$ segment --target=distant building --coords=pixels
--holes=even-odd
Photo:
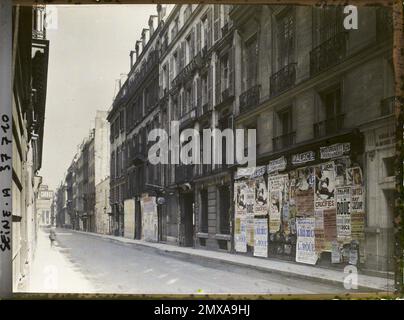
[[[110,182],[108,177],[102,181],[95,186],[95,232],[102,234],[112,234],[112,229],[111,231],[112,221],[111,210],[109,200]]]
[[[38,192],[36,202],[36,213],[38,218],[39,224],[39,225],[46,226],[51,226],[53,223],[52,212],[52,208],[54,196],[54,193],[51,189],[50,191],[47,185],[41,185]]]

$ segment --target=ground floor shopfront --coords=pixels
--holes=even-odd
[[[375,271],[392,271],[393,235],[392,231],[394,190],[394,175],[392,169],[394,150],[394,122],[387,118],[374,124],[369,124],[354,131],[294,146],[287,150],[258,159],[258,165],[254,168],[229,168],[213,171],[208,175],[196,177],[184,185],[180,184],[163,194],[144,194],[129,204],[125,202],[125,237],[140,239],[147,241],[170,243],[176,245],[224,251],[261,258],[278,258],[310,265],[343,267],[347,265],[354,265],[360,268]]]

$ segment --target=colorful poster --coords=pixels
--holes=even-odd
[[[255,179],[255,200],[254,215],[256,216],[267,215],[268,213],[268,194],[266,184],[263,176],[260,177]]]
[[[268,179],[269,201],[269,231],[271,234],[279,231],[281,223],[281,217],[283,198],[283,194],[285,187],[285,180],[287,179],[288,175],[276,175],[274,176],[269,176]]]
[[[364,230],[365,226],[365,213],[363,212],[351,212],[351,238],[354,240],[364,240],[365,238]]]
[[[265,218],[256,218],[258,219],[254,219],[254,256],[267,257],[268,255],[268,220]]]
[[[246,186],[244,190],[245,199],[246,203],[246,211],[247,217],[250,216],[254,217],[255,197],[255,180],[253,179],[251,179],[246,181]]]
[[[336,205],[335,200],[335,170],[333,162],[328,162],[315,167],[315,192],[314,199],[315,197],[314,206],[315,209],[322,209],[335,208]]]
[[[309,216],[314,217],[314,173],[312,167],[307,167],[305,168],[300,168],[296,170],[296,176],[294,184],[291,188],[291,196],[294,200],[294,204],[296,207],[296,216]]]
[[[364,204],[364,190],[362,186],[353,186],[349,189],[351,189],[351,213],[354,212],[363,212],[365,211]]]
[[[234,183],[234,191],[235,211],[235,217],[237,217],[246,216],[247,210],[246,192],[247,186],[245,181],[238,181]]]
[[[146,241],[157,242],[158,240],[158,223],[157,210],[156,197],[142,196],[141,200],[142,220],[142,239]]]
[[[315,248],[315,235],[314,231],[315,227],[315,218],[297,218],[296,221],[297,238],[296,251],[296,262],[299,262],[314,265],[317,261],[318,257]]]
[[[314,219],[315,217],[315,227],[314,231],[315,235],[315,242],[316,252],[318,253],[322,252],[325,248],[324,223],[324,215],[323,210],[315,210]]]
[[[324,233],[325,249],[327,251],[331,250],[331,242],[335,240],[336,240],[337,236],[336,215],[336,209],[324,209],[323,212]]]
[[[323,159],[329,159],[342,156],[350,151],[350,143],[339,143],[333,145],[324,147],[320,147],[320,158]]]
[[[346,176],[347,184],[350,185],[362,185],[363,183],[363,179],[362,172],[361,168],[357,166],[357,167],[348,168],[346,171]]]
[[[336,187],[336,193],[337,209],[336,213],[337,233],[337,239],[341,241],[351,241],[351,219],[350,212],[351,192],[350,187],[346,186],[346,187]]]
[[[247,248],[246,229],[246,218],[244,217],[236,217],[235,220],[235,234],[234,238],[235,246],[235,250],[238,252],[247,252]]]

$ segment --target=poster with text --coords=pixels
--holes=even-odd
[[[255,200],[254,215],[256,216],[267,215],[268,213],[268,193],[264,177],[262,176],[255,179]]]
[[[247,252],[247,248],[246,229],[246,218],[244,217],[236,217],[235,220],[235,236],[234,234],[235,250],[238,252]]]
[[[354,212],[363,212],[365,211],[364,202],[364,188],[361,186],[353,186],[349,189],[351,189],[351,213]]]
[[[294,204],[296,207],[296,216],[303,216],[314,217],[314,174],[313,167],[306,167],[304,168],[300,168],[296,170],[296,176],[294,184],[290,191],[291,193],[290,198],[294,200]]]
[[[314,214],[315,222],[315,227],[314,231],[315,235],[315,240],[316,252],[318,253],[322,252],[325,248],[324,229],[324,215],[323,210],[315,210],[315,216]]]
[[[346,171],[346,176],[347,184],[350,185],[362,185],[363,183],[362,169],[358,166],[355,167],[349,168]]]
[[[269,233],[275,233],[279,231],[281,223],[281,216],[283,199],[283,195],[285,187],[285,180],[287,179],[287,175],[277,175],[273,176],[269,176],[268,179],[269,201]]]
[[[328,162],[315,167],[315,198],[314,205],[315,209],[322,209],[335,208],[336,205],[335,200],[335,170],[333,162]]]
[[[256,218],[258,219],[254,219],[254,256],[267,257],[268,255],[268,220],[265,218]]]
[[[324,209],[323,212],[324,234],[324,250],[322,251],[330,251],[331,249],[331,243],[337,239],[337,235],[336,214],[336,209],[334,208],[332,209]]]
[[[351,241],[351,222],[350,209],[351,195],[351,191],[349,185],[344,187],[336,187],[336,197],[337,205],[336,212],[337,234],[337,239],[341,241]]]
[[[338,158],[334,159],[335,176],[335,180],[336,186],[343,186],[348,185],[346,178],[346,172],[349,167],[350,167],[351,163],[350,158],[348,157],[340,157],[342,158]]]
[[[143,240],[147,241],[156,242],[158,241],[158,227],[157,206],[155,197],[150,197],[146,196],[141,198],[142,222],[142,236]]]
[[[318,256],[317,255],[315,247],[315,235],[314,231],[315,227],[315,221],[314,217],[307,217],[303,218],[296,218],[297,241],[296,246],[296,262],[304,263],[314,265],[317,261]]]
[[[246,242],[247,240],[247,245],[253,247],[254,245],[254,217],[252,214],[248,214],[246,220],[246,230],[247,234],[246,235],[247,237]]]
[[[235,216],[238,217],[246,216],[247,210],[247,206],[246,193],[247,185],[245,181],[238,181],[234,183],[234,191],[235,211]]]

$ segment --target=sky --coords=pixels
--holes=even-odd
[[[156,13],[156,5],[90,5],[88,6],[63,6],[51,7],[56,9],[57,24],[47,30],[47,38],[50,42],[47,91],[42,168],[39,173],[43,178],[43,184],[47,184],[54,190],[60,185],[65,173],[78,149],[78,145],[87,137],[94,124],[96,110],[108,110],[111,106],[114,93],[117,88],[117,81],[122,73],[128,74],[130,65],[129,51],[135,49],[135,43],[140,37],[142,29],[147,27],[149,16]]]

